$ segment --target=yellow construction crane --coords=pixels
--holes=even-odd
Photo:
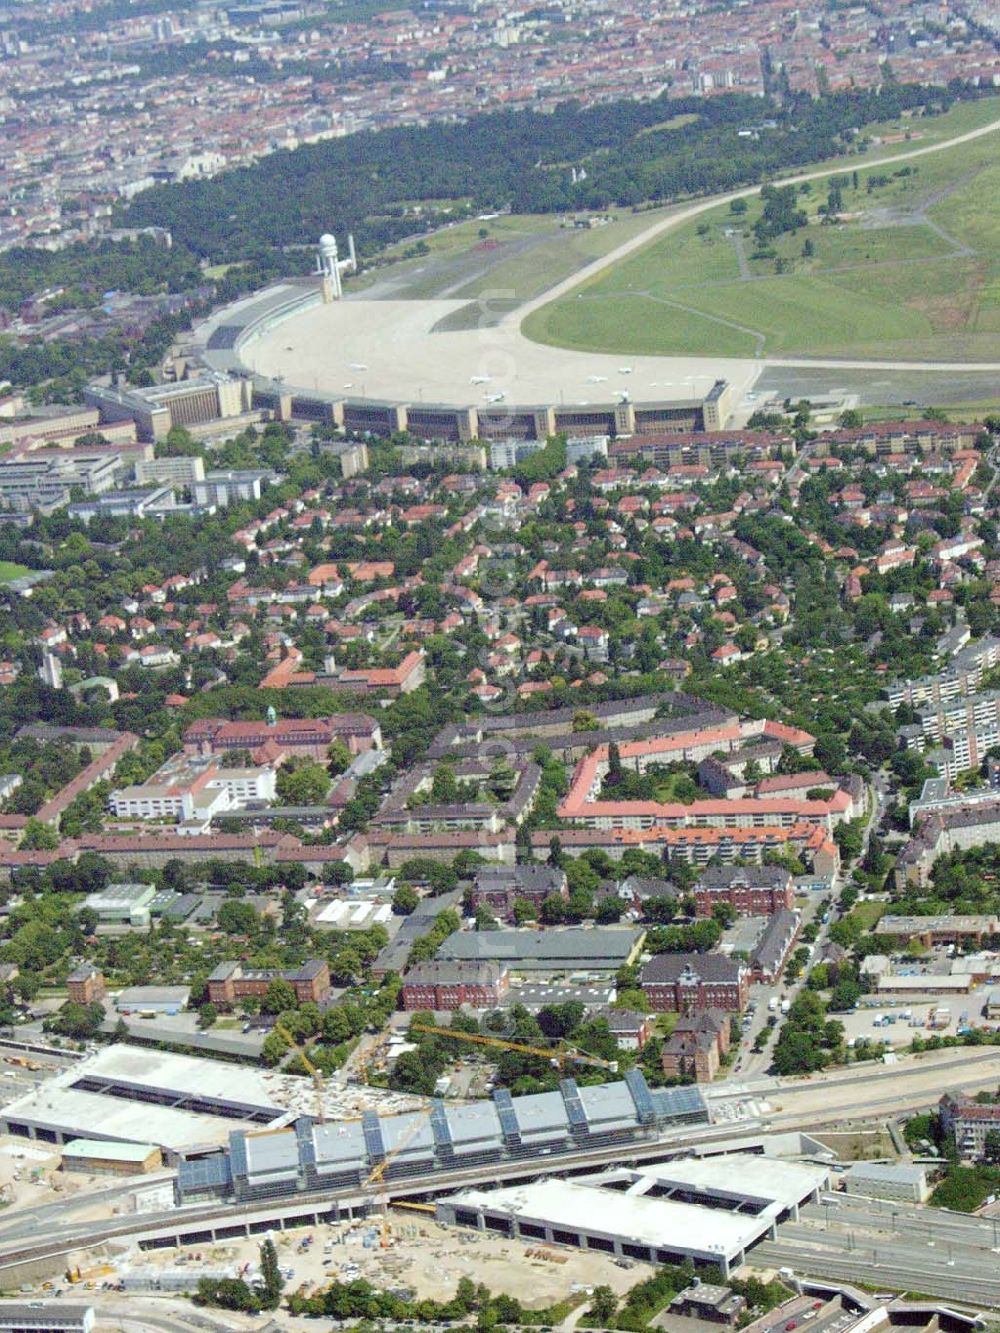
[[[429,1024],[413,1023],[410,1030],[490,1047],[517,1051],[544,1059],[555,1066],[562,1072],[567,1062],[618,1072],[618,1061],[609,1061],[577,1051],[570,1047],[541,1048],[505,1039],[464,1032]]]
[[[315,1117],[320,1124],[325,1124],[324,1090],[325,1086],[322,1074],[310,1058],[304,1046],[293,1038],[291,1034],[283,1024],[276,1022],[275,1029],[296,1053],[313,1080],[316,1110]]]
[[[415,1136],[422,1126],[421,1112],[416,1112],[409,1127],[396,1143],[372,1169],[363,1183],[363,1188],[372,1189],[383,1182],[386,1170],[392,1161]],[[388,1245],[389,1230],[388,1215],[388,1198],[384,1193],[376,1199],[381,1208],[381,1224],[380,1245],[384,1250]],[[431,1114],[429,1110],[422,1114]]]

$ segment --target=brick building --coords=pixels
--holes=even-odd
[[[101,971],[92,964],[82,964],[67,977],[67,997],[69,1001],[84,1004],[100,1002],[106,994],[105,980]]]
[[[652,1010],[659,1012],[676,1012],[687,1014],[699,1009],[718,1009],[729,1012],[742,1012],[748,1003],[750,973],[741,962],[717,953],[702,954],[662,954],[654,956],[642,969],[640,983]]]
[[[492,961],[458,962],[430,961],[413,966],[405,976],[402,989],[403,1008],[408,1011],[422,1010],[439,1011],[455,1010],[465,1006],[475,1009],[489,1009],[497,1007],[510,986],[507,967]]]
[[[697,917],[711,917],[716,905],[724,903],[732,907],[739,917],[772,915],[783,909],[791,910],[794,906],[794,893],[792,876],[786,869],[774,866],[722,866],[707,867],[698,878],[694,887]]]
[[[207,983],[209,1001],[220,1006],[231,1006],[245,998],[254,997],[264,998],[272,981],[283,980],[292,985],[299,1003],[320,1003],[332,989],[329,970],[325,960],[308,960],[296,968],[284,969],[248,969],[238,962],[229,961],[219,964],[210,975]]]
[[[565,871],[558,867],[533,864],[511,867],[486,867],[477,872],[471,894],[471,904],[473,908],[485,906],[501,921],[514,922],[514,903],[519,899],[527,900],[538,912],[547,897],[553,895],[568,900],[568,883]]]
[[[381,731],[377,720],[364,713],[351,713],[312,719],[280,719],[272,724],[262,721],[228,721],[217,718],[202,719],[190,725],[184,733],[183,742],[185,752],[203,754],[223,754],[227,751],[245,749],[253,752],[265,747],[272,747],[305,757],[325,760],[327,749],[334,740],[342,739],[352,754],[382,747]]]
[[[697,1082],[709,1082],[717,1075],[722,1059],[730,1048],[730,1025],[728,1015],[720,1010],[703,1010],[699,1009],[680,1018],[674,1030],[663,1045],[661,1061],[664,1074],[668,1077],[692,1078]]]

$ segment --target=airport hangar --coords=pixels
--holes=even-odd
[[[737,1163],[732,1156],[677,1160],[634,1168],[623,1168],[567,1180],[551,1178],[497,1190],[471,1189],[436,1201],[437,1220],[527,1240],[597,1250],[645,1262],[679,1264],[686,1260],[719,1266],[724,1278],[743,1263],[751,1247],[764,1238],[775,1238],[779,1222],[797,1218],[801,1204],[816,1201],[829,1184],[828,1167],[740,1153]]]
[[[254,406],[271,410],[280,418],[296,417],[328,422],[356,435],[408,432],[416,438],[444,442],[542,440],[559,431],[574,437],[617,437],[723,431],[762,369],[760,363],[746,360],[640,356],[631,358],[570,350],[531,342],[513,321],[496,327],[443,331],[439,326],[471,303],[451,300],[366,300],[364,292],[325,304],[316,278],[285,281],[221,309],[197,328],[193,356],[208,371],[254,377]]]

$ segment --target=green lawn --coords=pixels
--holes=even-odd
[[[0,561],[0,584],[7,583],[32,573],[33,571],[27,567],[13,562],[5,561]]]
[[[1000,131],[908,163],[865,170],[860,159],[844,159],[842,221],[827,226],[819,211],[830,185],[822,179],[800,190],[799,201],[810,225],[778,238],[760,255],[751,229],[762,207],[752,198],[744,215],[722,205],[651,243],[601,275],[534,313],[524,324],[525,334],[538,341],[577,349],[639,354],[754,355],[816,355],[954,361],[1000,359]],[[1000,118],[1000,98],[989,98],[915,127],[924,137],[896,147],[902,152]]]

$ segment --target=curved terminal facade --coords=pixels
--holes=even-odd
[[[488,305],[452,300],[373,300],[360,296],[330,300],[316,276],[281,283],[223,309],[198,329],[196,355],[212,371],[253,377],[255,404],[285,418],[292,416],[329,422],[356,434],[389,435],[403,430],[418,438],[443,442],[543,440],[557,431],[575,437],[618,437],[723,431],[759,372],[759,363],[719,359],[613,356],[572,351],[531,342],[519,331],[520,312],[490,323]]]

